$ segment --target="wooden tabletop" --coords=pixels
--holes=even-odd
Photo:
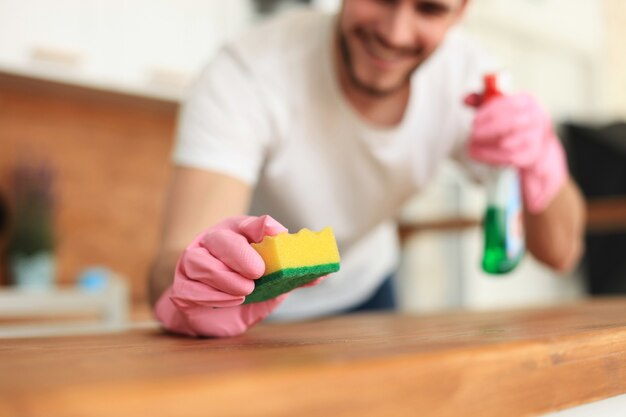
[[[306,322],[259,325],[243,336],[227,339],[192,339],[163,334],[157,329],[106,335],[0,340],[0,416],[314,416],[532,416],[626,392],[626,299],[603,299],[550,308],[502,312],[456,313],[427,316],[361,314]]]

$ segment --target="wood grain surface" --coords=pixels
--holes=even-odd
[[[626,392],[626,299],[604,299],[549,308],[503,312],[455,313],[428,316],[360,314],[305,322],[258,325],[243,336],[227,339],[189,339],[165,334],[156,329],[109,335],[39,339],[0,340],[0,416],[208,416],[476,416],[532,416]]]

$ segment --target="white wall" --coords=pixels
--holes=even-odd
[[[465,22],[466,29],[499,58],[505,67],[512,75],[517,88],[531,91],[536,94],[557,119],[576,117],[599,117],[604,105],[602,94],[597,85],[603,81],[602,73],[603,61],[601,53],[605,38],[603,26],[604,18],[602,2],[595,0],[559,0],[539,1],[517,0],[472,0]]]
[[[602,86],[603,88],[602,94],[605,99],[603,110],[605,119],[620,118],[626,121],[626,5],[626,1],[622,0],[603,0],[604,12],[604,21],[606,25],[606,40],[601,52],[603,59],[602,72],[602,76],[605,81]]]

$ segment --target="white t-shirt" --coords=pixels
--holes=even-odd
[[[458,32],[451,32],[436,53],[413,74],[410,99],[403,120],[393,128],[378,128],[362,118],[342,95],[333,67],[332,38],[337,17],[310,10],[288,13],[256,27],[224,46],[203,72],[182,110],[173,160],[176,164],[220,172],[240,179],[255,187],[250,214],[269,214],[293,232],[305,227],[316,231],[328,225],[334,229],[342,259],[341,271],[314,287],[298,289],[273,313],[273,317],[298,319],[339,312],[366,300],[396,267],[399,252],[394,219],[405,202],[427,185],[444,159],[452,157],[469,166],[463,151],[473,113],[462,104],[463,97],[470,92],[480,90],[482,75],[493,68],[492,61]]]

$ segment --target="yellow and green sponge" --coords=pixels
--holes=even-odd
[[[244,304],[263,301],[270,299],[299,287],[320,277],[339,270],[340,266],[340,258],[333,231],[329,226],[318,232],[304,229],[294,234],[283,233],[275,236],[267,236],[259,243],[253,243],[252,246],[263,258],[266,267],[264,275],[255,281],[255,290],[247,296]]]

